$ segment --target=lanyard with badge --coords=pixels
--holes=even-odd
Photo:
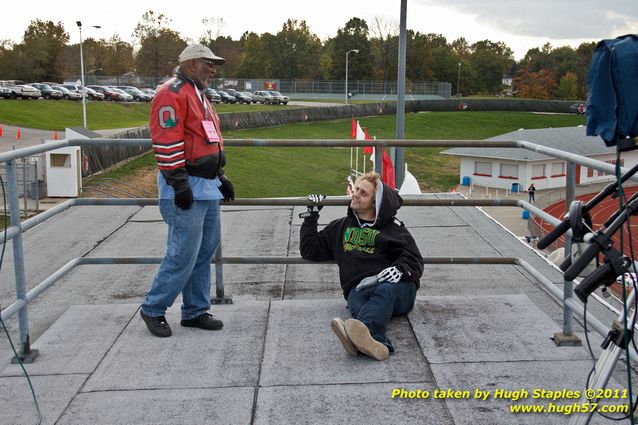
[[[204,131],[205,137],[205,143],[210,144],[218,143],[223,146],[219,133],[212,118],[212,113],[210,112],[208,103],[206,101],[202,96],[201,92],[195,87],[195,91],[204,109],[205,113],[205,117],[202,121],[202,126]]]

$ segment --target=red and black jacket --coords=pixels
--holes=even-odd
[[[188,184],[188,175],[212,179],[224,174],[225,159],[219,119],[215,110],[203,94],[198,96],[194,83],[182,74],[178,74],[159,88],[152,102],[150,121],[150,132],[158,167],[168,183],[177,191]],[[208,143],[202,124],[204,120],[213,121],[219,137],[219,142]]]

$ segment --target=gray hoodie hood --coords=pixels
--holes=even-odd
[[[379,180],[377,182],[375,197],[375,203],[376,217],[374,222],[369,227],[381,226],[394,218],[403,201],[398,192]],[[347,215],[356,218],[360,226],[362,225],[357,214],[348,205],[348,210]]]

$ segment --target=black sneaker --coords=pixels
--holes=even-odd
[[[171,337],[172,333],[171,329],[164,316],[157,316],[153,317],[145,315],[140,308],[140,314],[144,321],[150,332],[156,336],[161,337]]]
[[[210,313],[204,313],[192,319],[185,320],[181,320],[181,326],[188,327],[194,327],[207,330],[219,330],[223,328],[223,322],[220,320],[214,318]]]

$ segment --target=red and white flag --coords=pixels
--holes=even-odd
[[[384,149],[382,149],[382,181],[394,189],[395,187],[395,170],[388,152]],[[368,134],[366,129],[361,127],[358,120],[355,125],[354,117],[352,127],[355,137],[350,136],[357,140],[373,140]],[[370,154],[370,160],[374,163],[374,147],[364,147],[363,154]]]
[[[374,147],[366,146],[363,151],[364,155],[367,154],[373,154],[374,149],[372,148]],[[366,129],[367,128],[363,128],[364,138],[364,140],[373,140],[369,135]]]
[[[352,117],[351,126],[351,130],[350,139],[356,140],[357,138],[358,140],[357,133],[358,133],[359,125],[357,121],[355,121],[354,117]]]
[[[358,121],[356,123],[355,137],[353,138],[356,140],[365,140],[365,135],[364,131],[360,125]]]
[[[395,171],[390,157],[385,148],[382,148],[382,181],[388,185],[393,189],[395,189]]]

